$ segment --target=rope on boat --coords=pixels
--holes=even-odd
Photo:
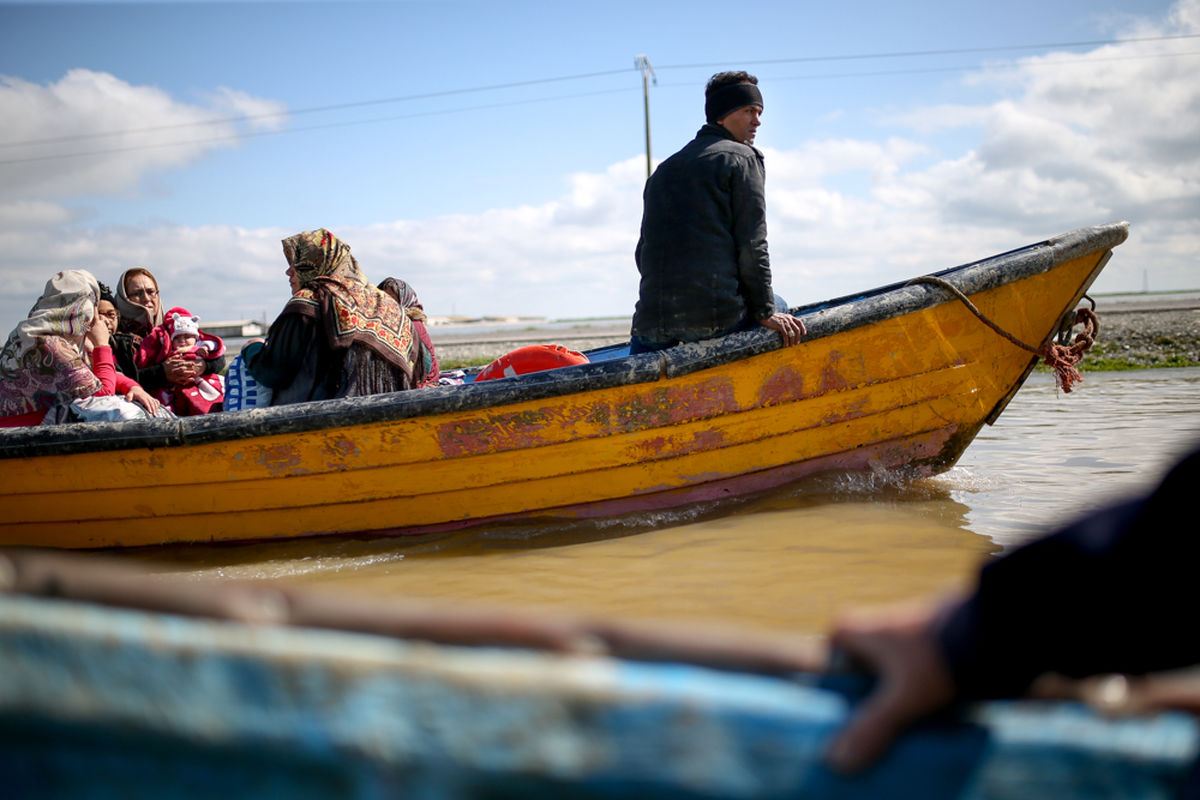
[[[1076,325],[1084,325],[1083,331],[1076,335],[1072,345],[1058,344],[1050,340],[1039,348],[1028,345],[1000,327],[983,314],[964,293],[948,281],[935,276],[920,276],[909,281],[906,285],[925,283],[945,289],[958,299],[981,321],[996,333],[1015,345],[1043,359],[1045,363],[1055,371],[1058,383],[1065,393],[1069,393],[1074,385],[1084,380],[1076,365],[1082,360],[1084,354],[1092,345],[1099,330],[1099,322],[1093,308],[1077,308],[1072,323],[1062,325],[1067,334]]]

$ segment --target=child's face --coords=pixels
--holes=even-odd
[[[179,350],[191,348],[196,344],[197,338],[195,335],[187,334],[180,334],[173,337],[172,342],[173,348]]]

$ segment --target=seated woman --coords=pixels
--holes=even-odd
[[[109,343],[109,329],[97,313],[100,286],[91,274],[82,270],[68,270],[57,274],[48,281],[43,293],[24,321],[18,324],[0,351],[0,427],[16,427],[40,424],[53,405],[93,396],[113,395],[116,384],[116,372]]]
[[[416,370],[415,389],[438,385],[440,371],[434,347],[425,323],[427,317],[415,291],[403,280],[388,276],[378,287],[395,298],[412,322],[420,344],[420,355]]]
[[[147,410],[151,416],[157,415],[160,403],[140,386],[136,379],[138,372],[136,366],[136,346],[131,346],[132,335],[119,333],[120,314],[116,307],[116,300],[110,289],[103,283],[99,283],[99,292],[98,315],[105,324],[109,332],[111,349],[116,370],[116,393],[124,395],[127,400],[137,403]]]
[[[115,297],[117,308],[121,315],[116,344],[116,360],[125,374],[134,379],[151,394],[192,385],[201,377],[221,374],[225,367],[225,356],[210,360],[200,360],[172,357],[144,368],[134,368],[136,352],[143,338],[149,335],[152,330],[163,323],[163,308],[156,278],[144,267],[134,267],[125,271],[118,280]]]
[[[199,329],[199,319],[186,309],[177,307],[167,311],[163,323],[142,340],[137,353],[137,365],[140,369],[162,363],[174,357],[210,361],[224,356],[225,346],[220,338]],[[205,370],[200,368],[196,377],[157,392],[157,398],[179,416],[194,416],[222,410],[224,395],[224,380],[220,374],[204,374]]]
[[[270,328],[265,345],[253,344],[243,350],[245,365],[255,379],[273,389],[272,406],[315,400],[368,395],[414,388],[414,373],[420,357],[419,340],[412,322],[394,298],[367,282],[348,246],[324,228],[292,236],[282,241],[293,296]]]

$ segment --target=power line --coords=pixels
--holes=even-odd
[[[806,75],[786,76],[772,76],[772,82],[796,80],[818,80],[840,78],[876,77],[895,75],[922,74],[948,72],[963,72],[980,69],[979,65],[961,65],[955,66],[905,69],[864,71],[833,73],[814,73]],[[1162,54],[1153,54],[1091,58],[1085,63],[1089,64],[1174,57],[1200,56],[1200,51],[1189,51],[1180,53]],[[1041,61],[1037,66],[1055,66],[1076,65],[1080,63],[1061,60]],[[1019,68],[1014,63],[1004,65],[989,65],[994,67],[1003,66],[1013,70]],[[666,84],[673,86],[689,85],[687,84]]]
[[[673,69],[718,68],[735,62],[747,66],[773,64],[917,57],[1026,50],[1109,45],[1190,39],[1200,38],[1200,34],[1180,34],[1174,35],[1108,40],[1094,40],[1038,44],[1029,44],[983,47],[945,49],[822,56],[811,56],[776,59],[748,60],[733,62],[728,61],[722,62],[666,65],[657,68],[661,70]]]
[[[222,118],[202,121],[11,142],[0,142],[0,148],[46,145],[226,124],[250,122],[397,103],[611,76],[642,70],[636,63],[633,68],[616,69],[352,102],[324,105],[285,111]],[[202,144],[413,118],[632,91],[624,88],[474,106],[363,120],[356,120],[288,128],[283,130],[246,132],[203,139],[128,146],[72,153],[60,153],[0,160],[0,165],[4,165]],[[748,66],[774,64],[826,62],[992,52],[1022,49],[1040,49],[1193,39],[1200,38],[1200,33],[1166,36],[977,48],[965,48],[755,60],[736,62]],[[867,71],[776,77],[771,80],[805,80],[978,70],[979,64],[970,66]],[[1197,55],[1191,52],[1105,57],[1098,61],[1108,61]],[[703,64],[674,64],[656,69],[718,68],[732,62]],[[1042,62],[1048,64],[1068,62]]]
[[[174,147],[213,144],[254,138],[402,120],[540,103],[617,93],[631,93],[636,90],[632,87],[623,88],[502,102],[366,119],[333,122],[295,127],[279,130],[236,133],[199,139],[181,140],[151,144],[134,145],[71,153],[60,153],[0,160],[0,165],[4,165],[122,153]]]
[[[379,105],[515,88],[600,77],[626,73],[632,70],[627,68],[482,86],[335,104],[304,108],[287,111],[256,114],[158,126],[83,134],[22,141],[0,142],[0,147],[12,147],[38,145],[95,138],[103,138],[192,127],[254,121]]]

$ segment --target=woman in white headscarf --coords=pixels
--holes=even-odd
[[[115,389],[116,374],[109,342],[109,329],[97,313],[100,286],[91,274],[82,270],[69,270],[58,273],[48,281],[43,293],[28,315],[13,331],[0,351],[0,427],[16,427],[39,424],[53,405],[92,396],[112,395]]]
[[[132,334],[138,338],[146,336],[155,327],[163,323],[163,310],[157,280],[150,271],[143,267],[134,267],[124,271],[117,281],[115,299],[117,308],[120,313],[119,331]]]

